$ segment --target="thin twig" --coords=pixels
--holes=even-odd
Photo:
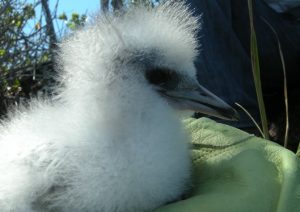
[[[265,138],[264,134],[260,127],[259,126],[259,125],[255,120],[251,114],[241,105],[240,104],[235,102],[235,106],[236,105],[242,109],[249,117],[256,126],[263,138]]]

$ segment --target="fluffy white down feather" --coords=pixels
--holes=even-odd
[[[35,100],[28,109],[18,109],[8,120],[3,121],[0,130],[0,210],[4,212],[13,211],[18,212],[47,211],[97,211],[106,212],[121,211],[148,211],[177,198],[185,192],[188,187],[190,174],[190,161],[187,138],[175,113],[166,100],[156,93],[145,79],[143,69],[151,63],[151,65],[175,68],[184,75],[195,76],[193,61],[197,52],[197,43],[195,37],[195,31],[198,26],[197,19],[182,2],[167,2],[155,8],[136,7],[125,14],[114,17],[100,17],[92,24],[77,32],[62,43],[58,66],[62,71],[62,81],[64,85],[60,90],[60,98],[53,100]]]

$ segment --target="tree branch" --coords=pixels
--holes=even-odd
[[[49,37],[50,41],[50,51],[53,52],[53,51],[56,47],[57,40],[55,31],[52,18],[49,7],[48,2],[47,0],[41,0],[42,7],[45,14],[46,23],[46,27],[47,33]]]
[[[108,11],[109,5],[109,0],[100,0],[100,3],[102,12],[104,12],[104,13]]]

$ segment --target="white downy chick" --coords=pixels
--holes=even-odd
[[[3,121],[0,131],[0,207],[2,212],[64,211],[112,212],[123,211],[149,211],[178,198],[188,189],[191,171],[191,164],[188,147],[188,139],[183,130],[180,121],[176,115],[177,110],[190,109],[225,118],[234,119],[236,113],[231,107],[201,86],[196,79],[196,72],[193,62],[197,53],[196,29],[199,25],[197,19],[183,2],[170,1],[155,8],[135,7],[122,15],[111,17],[101,17],[92,25],[80,30],[62,43],[59,58],[59,65],[63,73],[61,77],[64,85],[60,90],[60,98],[55,100],[36,100],[29,108],[17,110],[9,120]]]

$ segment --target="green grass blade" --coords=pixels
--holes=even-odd
[[[262,19],[270,28],[274,34],[276,38],[278,46],[278,49],[282,65],[283,74],[284,80],[284,94],[285,108],[286,122],[285,131],[284,142],[284,146],[286,149],[288,145],[289,129],[289,114],[288,95],[287,82],[286,69],[285,62],[283,53],[281,45],[280,40],[276,31],[268,21],[262,17]]]
[[[255,32],[253,16],[253,9],[252,0],[248,0],[248,4],[250,23],[250,42],[251,62],[252,68],[257,99],[259,108],[262,127],[264,135],[264,138],[269,139],[268,126],[266,113],[265,108],[262,91],[261,81],[260,74],[259,55],[257,45],[256,33]]]

